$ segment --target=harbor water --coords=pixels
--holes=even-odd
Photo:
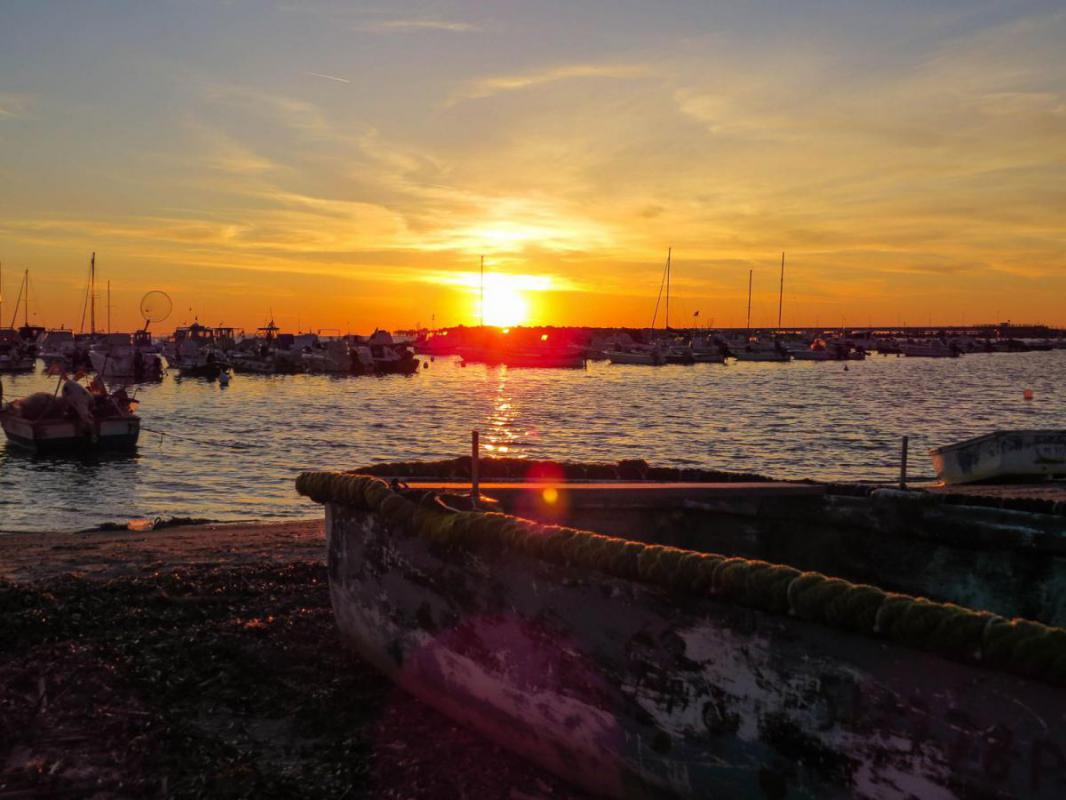
[[[958,359],[915,359],[875,356],[861,362],[810,362],[644,367],[592,362],[586,370],[518,369],[460,364],[453,358],[439,358],[417,375],[374,378],[236,375],[228,387],[198,379],[166,379],[137,388],[143,430],[136,454],[77,459],[32,456],[0,444],[0,532],[88,529],[103,523],[142,518],[182,516],[228,521],[316,516],[320,511],[293,492],[293,479],[302,469],[348,469],[380,461],[452,458],[469,452],[470,430],[480,429],[484,455],[611,462],[639,458],[656,465],[700,467],[755,472],[779,478],[890,482],[898,476],[900,436],[910,435],[911,474],[930,476],[927,449],[1000,428],[1066,428],[1066,350],[1012,354],[971,354]],[[6,399],[55,389],[55,378],[40,374],[2,377]]]

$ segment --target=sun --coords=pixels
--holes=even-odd
[[[508,286],[498,281],[494,281],[485,285],[484,296],[483,321],[485,325],[504,327],[517,326],[526,322],[529,312],[529,304],[519,289],[513,286]],[[479,309],[479,318],[481,318],[480,297],[478,301]]]

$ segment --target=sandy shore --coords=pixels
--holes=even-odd
[[[212,525],[141,533],[23,534],[0,537],[0,798],[238,797],[279,798],[579,798],[582,794],[458,726],[399,691],[372,669],[341,648],[329,603],[321,520],[255,525]]]
[[[0,578],[18,582],[41,580],[63,575],[72,575],[96,579],[107,579],[201,565],[230,566],[283,564],[297,562],[324,562],[323,521],[318,519],[275,523],[225,524],[167,528],[146,532],[33,533],[0,535]]]

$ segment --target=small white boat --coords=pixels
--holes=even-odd
[[[1001,479],[1030,477],[1044,478],[1056,475],[1066,475],[1066,430],[1021,430],[1017,431],[998,431],[961,442],[929,450],[938,479],[949,485]]]

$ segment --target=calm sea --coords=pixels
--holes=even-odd
[[[1066,350],[1040,353],[969,355],[959,359],[929,360],[877,356],[852,364],[814,363],[671,366],[655,368],[592,363],[587,370],[539,370],[460,365],[451,359],[438,359],[415,377],[358,378],[236,376],[227,388],[200,380],[166,380],[138,389],[144,429],[136,455],[83,460],[32,457],[0,444],[0,531],[75,530],[137,517],[192,516],[223,520],[275,519],[318,515],[318,508],[294,494],[293,478],[308,468],[350,468],[378,461],[448,458],[469,453],[470,429],[481,429],[485,451],[523,457],[602,461],[640,457],[654,464],[752,471],[777,477],[891,481],[898,473],[899,437],[911,435],[912,474],[931,475],[926,449],[1001,428],[1066,427]],[[54,379],[40,374],[2,378],[7,399],[54,388]],[[1026,387],[1034,391],[1033,401],[1022,399]]]

